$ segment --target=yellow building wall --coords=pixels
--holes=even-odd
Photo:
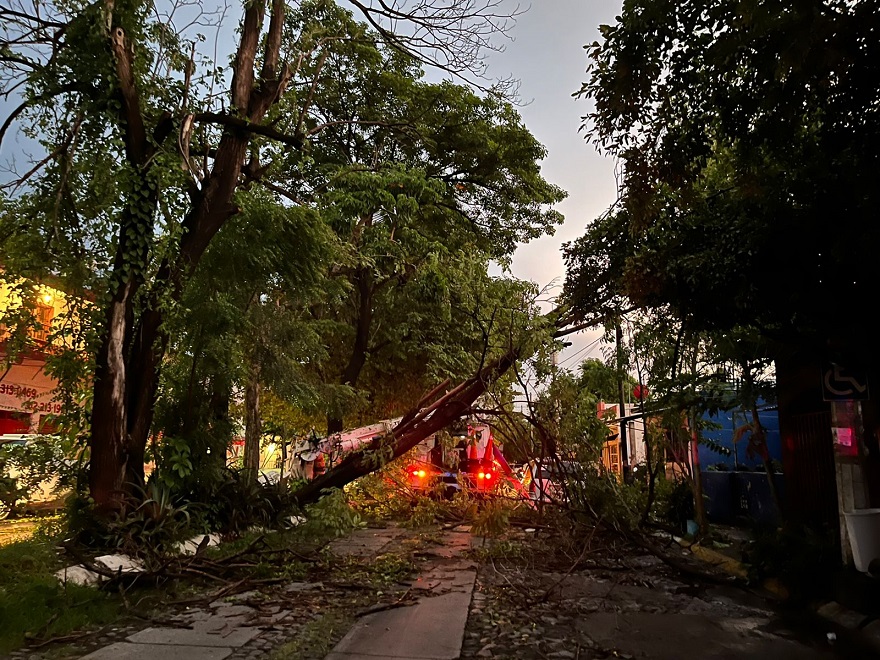
[[[64,292],[47,284],[37,283],[26,285],[33,297],[28,303],[34,305],[35,325],[28,330],[29,344],[27,349],[17,354],[13,360],[8,360],[6,341],[10,335],[1,318],[22,308],[22,284],[12,285],[0,282],[0,358],[6,364],[0,365],[0,411],[0,429],[7,429],[13,425],[9,413],[14,413],[19,422],[28,424],[28,431],[35,432],[47,416],[61,413],[61,404],[54,400],[57,382],[45,372],[46,353],[56,349],[71,347],[55,339],[50,342],[52,335],[72,314],[71,305],[72,299]]]

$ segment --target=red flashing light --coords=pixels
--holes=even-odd
[[[426,474],[427,473],[423,470],[419,470],[418,472],[418,476],[420,477],[424,477]]]
[[[482,472],[481,472],[477,474],[479,479],[484,479],[486,475]]]
[[[487,472],[484,476],[487,480],[492,478],[492,476],[493,476],[491,472]]]

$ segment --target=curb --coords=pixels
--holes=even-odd
[[[747,580],[749,576],[747,565],[727,555],[703,546],[696,542],[689,544],[682,538],[674,536],[673,539],[683,548],[690,551],[695,557],[736,577]],[[785,600],[789,595],[788,591],[777,579],[769,578],[760,585],[763,590],[780,600]]]
[[[829,642],[834,643],[839,636],[847,646],[856,647],[880,659],[880,618],[867,615],[847,608],[835,601],[829,601],[811,610],[818,622],[828,623],[833,630],[827,634]],[[746,578],[749,572],[744,564],[724,554],[702,546],[697,543],[689,544],[678,536],[673,539],[699,559],[737,577]],[[763,589],[782,601],[788,596],[788,591],[777,580],[769,579],[762,584]]]
[[[848,637],[849,641],[857,643],[880,657],[880,619],[847,608],[835,601],[828,601],[815,610],[816,615],[836,629],[836,633],[840,633]]]

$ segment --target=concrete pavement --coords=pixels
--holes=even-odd
[[[425,593],[414,605],[375,613],[362,617],[324,660],[455,660],[460,656],[476,575],[476,565],[460,556],[471,547],[472,538],[468,528],[458,531],[445,532],[442,545],[434,553],[428,569],[422,572],[411,587],[411,591]]]
[[[348,633],[327,656],[325,660],[411,660],[453,660],[459,657],[476,574],[476,566],[461,555],[471,547],[472,538],[467,527],[460,530],[445,532],[440,547],[423,553],[424,569],[409,587],[409,594],[421,594],[415,604],[376,612],[361,617]],[[136,632],[81,657],[82,660],[222,660],[226,658],[263,658],[277,645],[277,640],[266,639],[269,630],[293,627],[291,610],[251,605],[254,594],[240,594],[234,598],[215,601],[206,608],[197,608],[171,618],[168,626],[154,626]],[[339,556],[375,557],[384,553],[406,533],[402,529],[390,527],[383,529],[362,529],[331,544],[330,551]]]
[[[380,597],[360,600],[378,604],[359,613],[340,641],[328,652],[306,646],[286,647],[306,630],[310,622],[321,621],[333,607],[351,600],[356,581],[292,582],[277,589],[235,595],[180,613],[144,630],[126,630],[82,658],[86,660],[257,660],[306,657],[327,660],[443,660],[495,658],[531,658],[622,657],[672,659],[693,655],[723,659],[763,657],[810,660],[840,657],[870,657],[874,655],[846,656],[820,632],[818,647],[812,635],[788,631],[765,599],[732,587],[693,584],[670,571],[654,556],[627,555],[618,570],[609,570],[606,558],[596,567],[561,574],[551,557],[537,554],[529,566],[515,562],[481,571],[464,553],[480,540],[464,527],[439,533],[438,544],[420,545],[413,556],[421,565],[416,579],[375,587],[385,593]],[[332,554],[370,559],[399,551],[417,539],[415,534],[393,526],[382,529],[362,529],[330,545]]]

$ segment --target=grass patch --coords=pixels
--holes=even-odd
[[[114,594],[107,594],[95,589],[68,584],[64,586],[52,574],[66,565],[57,556],[52,536],[48,533],[38,531],[31,539],[0,547],[0,656],[21,647],[30,639],[42,640],[64,635],[112,622],[120,617],[122,606],[120,598]]]
[[[354,556],[336,558],[321,568],[329,573],[335,582],[343,582],[374,587],[379,589],[403,582],[411,579],[415,572],[416,567],[412,557],[407,553],[390,552],[367,558]]]
[[[321,617],[310,622],[303,626],[295,639],[280,647],[270,654],[270,660],[319,660],[327,655],[335,645],[348,631],[355,621],[354,615],[349,610],[332,610],[324,613]]]

